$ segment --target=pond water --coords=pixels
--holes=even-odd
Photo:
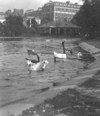
[[[76,59],[68,59],[65,61],[61,60],[56,63],[54,63],[54,60],[53,51],[62,52],[61,43],[62,40],[58,39],[55,39],[51,38],[50,41],[45,38],[34,37],[33,39],[24,39],[20,41],[1,41],[0,44],[0,112],[2,115],[5,111],[14,112],[15,110],[18,112],[17,108],[21,110],[22,107],[23,109],[23,103],[25,108],[26,107],[31,103],[32,106],[34,104],[34,100],[31,99],[35,97],[42,91],[39,91],[43,88],[47,87],[51,87],[53,82],[59,81],[58,80],[63,82],[75,75],[76,75],[77,71],[81,70],[83,66],[83,63]],[[44,71],[45,72],[34,72],[34,71],[30,74],[29,75],[28,69],[25,58],[28,57],[31,59],[36,59],[36,57],[35,56],[31,56],[29,57],[27,53],[27,49],[33,49],[39,53],[41,53],[41,60],[47,60],[50,62],[49,63]],[[66,41],[66,47],[74,47],[74,46],[69,39],[67,43]]]

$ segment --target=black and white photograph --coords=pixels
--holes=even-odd
[[[0,0],[0,116],[100,116],[100,0]]]

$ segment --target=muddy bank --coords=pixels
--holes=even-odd
[[[98,99],[94,97],[86,95],[81,94],[80,92],[74,89],[67,89],[69,90],[65,91],[62,92],[58,95],[52,99],[49,99],[38,105],[34,107],[32,107],[27,110],[23,111],[22,115],[20,116],[100,116],[100,99]]]

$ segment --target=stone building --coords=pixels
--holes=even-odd
[[[34,17],[35,18],[41,19],[41,23],[43,24],[54,21],[54,22],[60,20],[67,19],[65,20],[70,21],[73,17],[79,10],[81,6],[82,5],[80,5],[76,3],[73,4],[68,1],[66,3],[62,2],[56,2],[50,1],[47,3],[43,5],[45,6],[41,6],[43,7],[36,9],[38,10],[30,10],[30,13],[29,10],[25,12],[27,13],[24,13],[28,15],[26,16],[30,16],[30,15]]]
[[[41,18],[40,20],[41,13],[41,9],[39,7],[39,9],[34,11],[33,9],[27,10],[25,13],[25,17],[26,21],[29,20],[30,22],[30,26],[31,28],[31,23],[32,19],[36,19],[35,20],[39,26],[41,23]]]
[[[44,4],[43,8],[42,6],[41,19],[42,23],[45,23],[53,21],[61,20],[66,19],[68,21],[70,21],[73,17],[79,10],[81,6],[82,5],[80,5],[76,3],[73,4],[68,1],[66,3],[60,2],[55,2],[49,1],[48,3]]]

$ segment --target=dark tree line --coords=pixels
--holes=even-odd
[[[88,37],[86,38],[92,39],[98,36],[100,36],[100,0],[84,0],[84,3],[80,10],[74,17],[72,20],[72,22],[77,24],[78,25],[82,27],[82,35]]]
[[[6,21],[2,24],[1,22],[0,25],[0,36],[20,36],[25,35],[23,36],[28,35],[33,35],[38,32],[38,26],[34,18],[33,20],[32,18],[31,27],[28,26],[28,21],[25,23],[27,23],[26,27],[23,22],[23,18],[20,16],[8,15],[10,16],[6,17]]]

